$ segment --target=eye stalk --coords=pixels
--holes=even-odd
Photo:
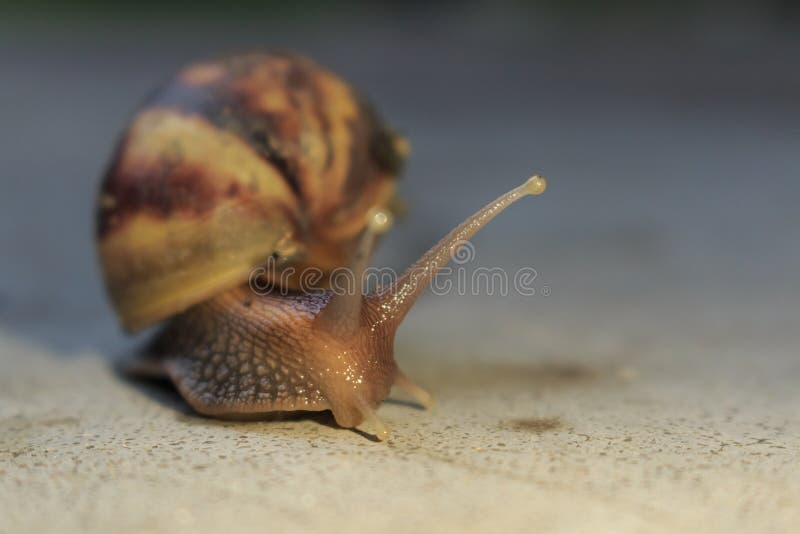
[[[395,329],[441,268],[445,266],[458,251],[461,245],[471,238],[491,220],[519,199],[528,195],[540,195],[546,190],[547,181],[539,175],[534,175],[522,184],[487,204],[451,231],[411,266],[390,286],[368,297],[368,305],[376,309],[382,321],[395,323]]]
[[[360,290],[333,295],[328,304],[315,320],[315,327],[342,336],[353,336],[361,326],[360,322],[362,307],[366,305],[371,309],[370,317],[375,317],[376,323],[362,326],[374,330],[376,326],[390,324],[392,335],[413,305],[441,268],[445,266],[458,251],[460,245],[472,237],[495,217],[516,201],[527,195],[540,195],[546,190],[547,182],[541,175],[534,175],[522,184],[489,203],[456,227],[412,265],[391,285],[367,296],[363,284],[364,274],[368,266],[368,260],[377,236],[388,231],[392,223],[392,215],[387,211],[377,208],[368,212],[368,222],[362,233],[353,262],[350,268]]]
[[[389,231],[393,223],[393,218],[390,212],[380,208],[372,208],[367,215],[367,223],[360,237],[351,265],[347,267],[347,275],[352,277],[355,282],[355,286],[340,294],[336,293],[332,295],[328,304],[320,313],[314,321],[314,326],[319,329],[342,337],[349,337],[357,333],[359,326],[363,300],[366,292],[364,285],[365,273],[369,265],[369,260],[377,237]]]

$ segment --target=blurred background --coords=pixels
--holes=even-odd
[[[198,2],[5,1],[0,3],[0,328],[66,355],[87,351],[113,352],[126,344],[105,298],[92,246],[94,192],[118,136],[141,99],[176,69],[193,60],[241,50],[281,48],[308,54],[344,77],[374,102],[386,119],[409,138],[414,148],[401,188],[410,208],[408,215],[383,242],[374,264],[402,269],[475,208],[537,171],[550,178],[548,194],[513,207],[475,239],[475,267],[535,268],[549,296],[494,298],[465,295],[425,298],[419,318],[442,314],[442,331],[457,338],[465,326],[482,333],[454,347],[491,353],[497,335],[519,336],[527,358],[559,349],[565,339],[582,339],[596,351],[613,334],[626,333],[624,339],[665,343],[694,334],[712,343],[793,344],[797,342],[800,252],[800,12],[793,1],[547,1],[345,2],[299,1]]]

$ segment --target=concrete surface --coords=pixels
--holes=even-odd
[[[800,264],[798,52],[797,36],[703,23],[672,34],[652,31],[573,35],[525,21],[478,18],[443,27],[420,20],[295,27],[265,23],[144,24],[140,21],[82,28],[0,20],[0,104],[0,179],[0,532],[344,532],[353,531],[448,532],[790,532],[800,530],[800,357]],[[402,268],[475,207],[537,170],[549,177],[549,192],[512,208],[475,240],[477,256],[469,267],[537,268],[537,296],[427,295],[400,331],[396,351],[401,366],[439,399],[430,413],[393,401],[378,412],[396,433],[386,445],[333,426],[328,416],[240,424],[194,416],[170,388],[125,382],[113,373],[110,362],[142,339],[126,340],[119,332],[99,284],[90,229],[95,186],[127,112],[146,91],[184,61],[223,50],[271,46],[301,49],[342,72],[364,89],[411,139],[415,150],[402,188],[412,210],[380,248],[375,264]]]
[[[4,335],[0,372],[0,532],[209,532],[228,531],[388,532],[535,532],[791,532],[800,525],[800,490],[797,362],[789,352],[766,354],[757,340],[734,354],[723,338],[702,341],[635,340],[590,330],[577,339],[570,331],[511,323],[501,327],[477,314],[464,314],[469,328],[507,334],[525,326],[527,333],[504,343],[484,342],[504,350],[495,356],[457,336],[441,338],[433,325],[441,323],[441,306],[431,305],[421,309],[397,347],[402,365],[437,395],[438,405],[429,413],[398,402],[386,403],[378,413],[395,431],[390,443],[377,443],[356,432],[334,428],[329,417],[238,423],[217,421],[194,416],[169,388],[122,383],[103,358],[89,354],[66,362]],[[750,362],[751,350],[777,361],[767,368]],[[537,337],[539,358],[517,353]],[[440,354],[452,338],[461,357]],[[460,327],[445,322],[445,331]]]

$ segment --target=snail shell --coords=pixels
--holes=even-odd
[[[275,253],[283,257],[282,267],[294,266],[296,272],[313,265],[324,273],[349,263],[369,209],[390,204],[407,146],[404,140],[383,124],[372,108],[338,77],[305,57],[280,53],[257,53],[189,65],[147,100],[124,134],[101,185],[97,215],[97,247],[108,293],[125,329],[133,331],[145,327],[245,282],[253,269]],[[284,283],[296,289],[296,278],[284,277]]]

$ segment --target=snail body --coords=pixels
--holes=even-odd
[[[140,359],[140,368],[169,377],[196,411],[221,418],[281,411],[331,410],[339,426],[355,427],[366,421],[379,438],[389,434],[374,412],[396,384],[426,407],[431,397],[407,378],[395,363],[393,343],[398,325],[430,281],[461,244],[517,198],[544,190],[544,180],[536,176],[489,204],[454,229],[392,284],[375,292],[300,291],[297,277],[277,275],[313,267],[321,273],[323,286],[333,270],[347,266],[360,283],[378,236],[388,229],[395,183],[407,146],[344,82],[308,59],[287,54],[253,54],[190,66],[150,99],[124,135],[100,189],[97,225],[98,251],[109,295],[124,328],[133,331],[164,320],[165,324]],[[247,281],[256,268],[277,256],[281,267],[266,284],[285,284],[280,291],[255,294]]]

